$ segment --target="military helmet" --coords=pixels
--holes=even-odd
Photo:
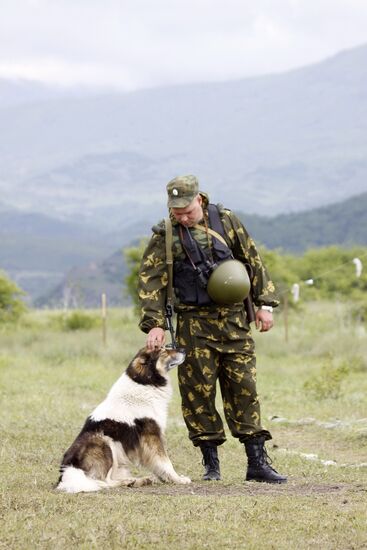
[[[243,301],[248,296],[251,285],[247,271],[243,263],[237,260],[229,259],[218,265],[212,273],[209,278],[207,287],[207,291],[211,299],[216,303],[221,305],[232,304]]]

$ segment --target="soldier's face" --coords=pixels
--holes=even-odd
[[[199,194],[187,207],[183,208],[171,208],[171,211],[175,219],[181,224],[188,227],[191,227],[200,222],[203,217],[202,198]]]

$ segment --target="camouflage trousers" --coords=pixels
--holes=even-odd
[[[250,437],[261,435],[270,440],[271,434],[261,426],[260,409],[256,387],[256,363],[255,348],[244,309],[218,308],[214,310],[202,308],[177,313],[177,336],[180,347],[186,348],[186,361],[178,367],[178,374],[183,416],[189,432],[189,436],[195,446],[199,446],[201,441],[212,441],[219,445],[226,440],[222,419],[216,408],[216,387],[219,380],[225,418],[232,435],[243,442]]]

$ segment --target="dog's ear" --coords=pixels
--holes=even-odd
[[[161,349],[160,348],[156,348],[150,352],[149,355],[151,359],[157,360],[160,355],[161,351]]]
[[[140,369],[144,367],[154,366],[159,357],[161,349],[148,350],[145,346],[137,353],[133,361],[133,362],[136,366],[140,365]]]
[[[167,383],[165,378],[157,371],[156,366],[157,361],[162,350],[154,350],[150,352],[145,348],[142,348],[136,355],[125,372],[136,382],[143,384],[152,384],[155,386],[162,386]]]
[[[145,353],[144,348],[138,352],[138,353],[131,362],[127,370],[128,374],[134,379],[139,378],[149,378],[149,354]]]
[[[145,348],[142,348],[141,353],[141,357],[144,358],[144,363],[146,363],[152,361],[156,361],[158,358],[160,354],[161,350],[156,348],[155,348],[152,350],[148,350],[146,346]]]
[[[154,349],[154,350],[146,352],[145,357],[144,363],[147,369],[151,371],[155,370],[156,364],[160,355],[160,350],[158,349]]]
[[[134,365],[138,364],[142,366],[146,364],[146,363],[149,358],[149,353],[146,347],[142,347],[144,348],[139,349],[132,361],[132,362]]]

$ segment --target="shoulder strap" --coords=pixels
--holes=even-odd
[[[227,253],[225,252],[232,249],[226,241],[226,235],[218,206],[214,204],[209,204],[208,207],[209,221],[211,229],[217,233],[218,237],[215,235],[217,243],[213,243],[214,246],[219,253]],[[222,238],[218,238],[219,236]]]
[[[207,232],[211,235],[215,237],[217,239],[223,244],[227,246],[228,246],[225,240],[221,235],[211,228],[209,226],[207,230],[203,225],[197,224],[194,227],[199,230],[206,233]]]
[[[224,238],[225,234],[223,225],[218,206],[212,203],[208,204],[208,211],[211,228],[218,233]]]
[[[172,233],[172,223],[170,218],[165,218],[166,236],[165,240],[166,248],[166,260],[168,276],[167,293],[167,305],[172,307],[173,299],[173,268],[172,245],[172,240],[173,242]]]

